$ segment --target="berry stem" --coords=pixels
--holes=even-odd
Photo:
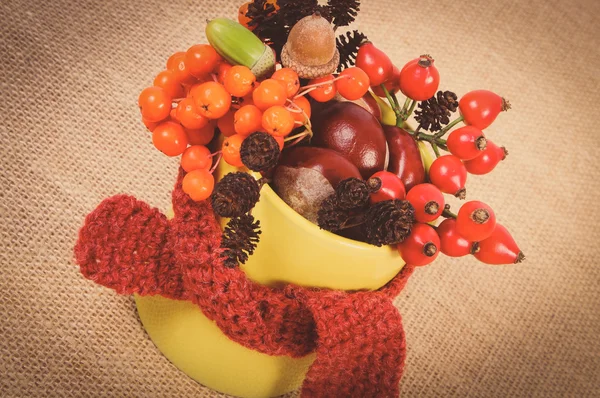
[[[214,165],[210,170],[209,172],[212,174],[216,169],[220,162],[222,158],[222,151],[219,151],[214,154],[218,154],[219,155]]]
[[[436,133],[434,137],[436,138],[440,138],[444,136],[449,130],[457,124],[463,121],[464,119],[465,118],[461,115],[461,116],[451,122],[437,133]]]
[[[403,118],[405,121],[407,118],[404,117],[407,113],[411,99],[407,97],[401,110],[402,111],[400,111]]]
[[[301,113],[302,112],[302,108],[288,98],[287,100],[286,98],[286,103],[290,104],[285,108],[287,109],[291,112],[297,113]]]
[[[411,116],[413,112],[415,107],[416,107],[417,101],[413,100],[410,106],[406,115],[404,116],[407,116],[403,119],[406,120]]]
[[[396,97],[395,101],[394,99],[395,97],[391,95],[391,94],[385,86],[386,85],[382,83],[380,86],[384,92],[388,102],[390,105],[396,116],[397,121],[397,127],[401,127],[402,126],[398,126],[398,123],[402,121],[399,106],[399,104]]]
[[[458,216],[454,213],[450,211],[450,206],[446,204],[442,213],[442,216],[446,218],[452,218],[456,219],[457,217]]]
[[[407,130],[408,133],[418,140],[427,142],[433,147],[434,143],[439,149],[441,149],[448,151],[445,139],[438,138],[434,135],[419,132],[420,126],[414,131]]]
[[[436,158],[439,158],[441,155],[439,151],[438,146],[435,142],[429,141],[429,143],[431,146],[436,156]]]
[[[304,90],[305,91],[301,91],[293,98],[295,99],[305,95],[317,88],[323,86],[331,84],[336,81],[342,79],[352,77],[349,75],[342,75],[344,76],[339,76],[334,78],[334,79],[301,87],[300,90]]]

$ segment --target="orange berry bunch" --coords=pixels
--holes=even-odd
[[[296,128],[305,126],[308,132],[298,134],[298,138],[292,145],[310,134],[311,105],[305,95],[309,95],[316,101],[325,102],[334,98],[337,93],[350,100],[360,99],[369,89],[369,77],[358,67],[347,68],[337,77],[330,75],[312,81],[301,90],[299,77],[295,71],[289,68],[280,68],[268,78],[259,82],[250,69],[242,65],[230,65],[208,43],[191,46],[186,52],[178,52],[170,56],[166,64],[166,69],[157,74],[152,86],[143,90],[139,96],[138,103],[144,124],[152,134],[152,140],[155,147],[169,157],[181,156],[181,166],[187,172],[183,182],[183,190],[195,200],[204,200],[210,196],[214,187],[213,171],[221,158],[233,167],[243,167],[240,150],[246,137],[256,132],[269,133],[283,150],[285,138]],[[213,153],[206,146],[214,140],[216,128],[225,136],[221,150]]]

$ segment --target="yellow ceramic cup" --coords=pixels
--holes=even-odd
[[[295,212],[267,184],[262,188],[260,200],[252,211],[253,216],[260,221],[262,233],[256,250],[242,268],[250,278],[259,283],[272,286],[285,283],[342,290],[377,289],[384,285],[402,269],[404,263],[395,249],[388,246],[378,248],[368,244],[344,238],[321,229]],[[159,350],[176,366],[195,380],[215,390],[235,396],[248,397],[273,397],[295,390],[300,386],[308,368],[314,359],[314,353],[298,359],[282,356],[271,356],[248,349],[228,339],[212,321],[205,317],[197,307],[187,302],[170,300],[162,297],[135,297],[142,323]],[[221,162],[222,166],[216,171],[218,179],[228,172],[238,170]]]

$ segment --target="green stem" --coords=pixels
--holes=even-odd
[[[439,138],[443,136],[453,127],[464,120],[464,117],[461,115],[460,117],[451,122],[441,130],[437,133],[435,135],[436,138]]]
[[[399,107],[396,98],[395,102],[391,94],[385,86],[385,84],[381,84],[380,86],[384,92],[389,103],[392,109],[396,115],[397,119],[401,118]]]
[[[424,133],[419,133],[419,129],[416,131],[407,131],[414,137],[418,140],[425,141],[429,143],[436,152],[436,148],[433,148],[434,144],[438,149],[442,149],[448,151],[446,140],[440,138],[436,138],[435,135],[428,134]],[[441,156],[437,153],[436,154],[437,156]]]
[[[434,142],[431,141],[429,142],[436,156],[436,158],[439,158],[441,155],[438,148],[437,144]]]
[[[406,115],[405,120],[407,120],[412,114],[417,103],[417,101],[416,100],[412,100],[412,102],[408,111]]]
[[[390,93],[392,97],[392,99],[393,99],[396,106],[396,108],[398,108],[399,110],[400,107],[397,96],[394,94],[392,94]]]
[[[446,218],[452,218],[456,219],[457,217],[457,215],[452,212],[447,208],[445,208],[442,213],[442,216]]]
[[[404,117],[407,113],[408,108],[411,100],[410,98],[406,98],[406,99],[403,106],[401,111],[400,112],[403,119],[406,120],[407,118],[408,117]]]

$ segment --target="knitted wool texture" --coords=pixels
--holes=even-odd
[[[240,268],[229,268],[223,265],[220,244],[222,231],[208,201],[196,202],[181,190],[181,182],[185,173],[181,168],[172,196],[174,216],[170,221],[155,208],[128,195],[117,195],[105,200],[87,216],[74,250],[76,261],[85,277],[99,284],[113,289],[120,294],[161,295],[176,300],[190,300],[232,340],[249,348],[266,354],[299,357],[316,350],[316,358],[308,372],[302,386],[302,397],[397,397],[405,356],[405,340],[400,315],[391,302],[404,286],[413,269],[407,265],[390,283],[377,291],[348,292],[306,288],[290,285],[280,289],[267,287],[251,281]]]

